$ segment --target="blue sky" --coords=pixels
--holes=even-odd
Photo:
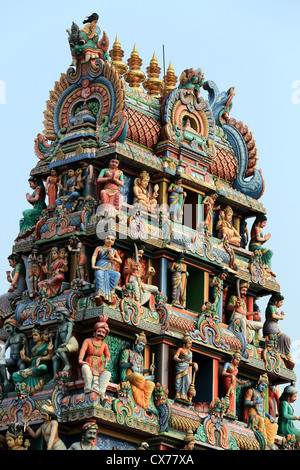
[[[164,47],[167,68],[170,60],[178,77],[185,68],[202,68],[206,80],[213,80],[222,92],[234,85],[236,94],[230,116],[246,123],[255,138],[259,160],[257,166],[262,170],[266,188],[261,200],[267,211],[268,219],[266,230],[273,235],[267,245],[274,251],[273,267],[285,299],[283,307],[286,317],[280,326],[283,331],[292,337],[293,345],[292,353],[297,363],[295,371],[300,376],[300,348],[298,268],[300,264],[298,242],[300,230],[298,196],[300,162],[298,140],[300,121],[300,64],[299,60],[300,40],[299,26],[300,4],[299,0],[271,0],[244,2],[235,0],[207,2],[196,0],[187,2],[171,1],[144,3],[116,0],[112,3],[96,1],[84,2],[76,0],[63,2],[55,0],[51,2],[30,0],[23,2],[14,0],[1,6],[0,26],[2,42],[2,54],[0,70],[0,147],[2,170],[2,179],[0,189],[0,204],[2,227],[0,235],[1,248],[0,259],[0,292],[6,292],[8,287],[5,272],[8,268],[7,257],[11,251],[23,210],[29,207],[24,195],[29,189],[27,180],[30,172],[38,160],[34,153],[34,138],[43,131],[45,103],[55,82],[71,63],[66,30],[74,21],[82,27],[82,21],[93,12],[100,14],[99,27],[108,34],[111,48],[117,34],[125,54],[124,61],[128,59],[135,43],[143,63],[141,70],[145,71],[155,51],[161,69]],[[300,415],[300,397],[295,405],[296,414]],[[262,301],[260,305],[263,314],[265,305]]]

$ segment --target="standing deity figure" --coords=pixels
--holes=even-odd
[[[78,363],[82,368],[82,374],[84,381],[84,392],[86,393],[95,392],[99,394],[101,398],[106,399],[106,390],[110,380],[111,374],[106,368],[107,365],[110,360],[110,354],[108,346],[104,341],[109,332],[109,328],[107,322],[107,317],[100,316],[99,321],[94,326],[94,333],[92,338],[86,338],[83,343],[79,353]]]
[[[117,250],[113,246],[115,242],[115,238],[111,233],[107,233],[103,246],[96,247],[92,256],[91,262],[91,266],[95,273],[95,288],[96,286],[95,298],[102,298],[102,300],[108,303],[113,303],[115,300],[115,290],[118,284],[121,274],[115,270],[114,263],[121,264],[121,259]]]
[[[14,371],[25,369],[26,365],[24,361],[21,357],[21,350],[24,349],[24,343],[25,345],[25,351],[28,355],[28,347],[26,342],[26,338],[25,334],[20,332],[18,323],[15,319],[11,318],[6,319],[4,323],[4,328],[5,332],[8,336],[4,346],[1,352],[0,365],[0,372],[4,381],[3,388],[6,389],[10,386],[8,372],[10,376]],[[8,357],[6,357],[8,350],[10,352]]]
[[[48,270],[45,264],[42,265],[42,269],[45,274],[49,274],[49,278],[38,283],[39,292],[48,297],[53,297],[59,294],[60,289],[62,284],[65,280],[65,274],[68,270],[67,261],[64,254],[65,252],[59,251],[57,247],[53,247],[51,251],[51,260],[50,269]]]
[[[84,247],[82,243],[78,237],[72,234],[69,238],[69,243],[67,246],[68,251],[74,256],[74,263],[76,268],[76,272],[75,274],[76,278],[82,281],[89,282],[89,276],[87,266],[87,258],[84,252]]]
[[[248,316],[252,316],[255,312],[248,312],[247,303],[247,295],[249,284],[248,282],[241,282],[238,291],[238,295],[232,295],[228,301],[227,308],[231,316],[229,321],[239,320],[241,331],[249,344],[254,340],[255,332],[260,330],[263,326],[262,322],[247,319]]]
[[[30,443],[28,439],[25,440],[24,445],[23,444],[24,437],[23,432],[23,426],[19,423],[9,423],[7,431],[5,437],[7,445],[10,451],[11,450],[26,450],[30,447]]]
[[[182,176],[179,174],[177,174],[174,181],[170,184],[168,188],[169,198],[169,206],[170,220],[177,222],[181,222],[182,220],[184,203],[187,196],[186,192],[182,188]]]
[[[252,226],[250,234],[251,238],[249,244],[249,250],[253,252],[254,254],[258,253],[260,255],[263,266],[265,268],[266,272],[270,274],[271,276],[276,277],[274,273],[271,268],[271,261],[273,253],[269,248],[265,248],[263,245],[270,239],[271,235],[270,233],[263,235],[262,229],[266,226],[267,221],[267,217],[264,215],[259,215],[255,220]]]
[[[86,162],[82,162],[82,169],[83,167],[82,175],[82,179],[84,183],[83,196],[86,197],[90,196],[94,198],[95,200],[97,197],[97,190],[95,172],[94,167],[91,163],[84,161]]]
[[[136,300],[142,305],[146,304],[149,300],[152,294],[158,293],[158,287],[145,282],[155,274],[155,270],[153,267],[149,267],[148,271],[144,275],[143,272],[142,261],[145,249],[144,245],[135,246],[136,250],[133,257],[126,259],[123,268],[123,274],[125,278],[125,284],[129,283],[134,287],[135,295]]]
[[[43,258],[41,254],[39,254],[39,250],[37,245],[33,243],[32,247],[32,251],[28,257],[28,262],[30,266],[28,274],[29,281],[30,287],[29,297],[32,298],[36,296],[38,292],[38,282],[40,277],[41,271],[41,266],[43,262]]]
[[[9,264],[12,269],[13,269],[12,273],[6,270],[7,280],[10,284],[10,286],[7,293],[0,295],[0,321],[2,322],[5,318],[9,316],[13,313],[12,302],[19,297],[21,297],[22,294],[27,288],[25,277],[25,267],[24,262],[21,256],[16,253],[12,253],[8,258]]]
[[[154,364],[151,364],[149,369],[144,369],[144,359],[142,353],[146,347],[147,341],[145,333],[143,332],[136,335],[136,339],[132,349],[127,349],[122,352],[120,358],[120,382],[124,382],[129,381],[135,403],[145,410],[157,414],[157,412],[151,405],[150,401],[153,390],[155,388],[154,377]],[[144,376],[145,374],[151,372],[151,375]]]
[[[204,224],[209,232],[212,233],[212,229],[213,215],[214,211],[220,209],[220,205],[216,205],[216,201],[219,194],[215,192],[210,195],[208,195],[203,199],[202,203],[204,206]]]
[[[98,430],[98,426],[95,420],[90,420],[82,426],[81,431],[81,441],[73,443],[68,449],[69,450],[82,450],[86,451],[93,450],[100,450],[94,443],[97,437]]]
[[[172,303],[179,306],[184,307],[186,306],[186,296],[187,280],[189,273],[185,269],[183,262],[184,262],[184,256],[182,253],[178,255],[177,260],[173,262],[170,271],[172,273],[171,277],[172,283],[172,293],[171,295],[172,299]]]
[[[68,173],[68,179],[64,188],[60,181],[58,184],[58,188],[67,194],[56,199],[55,203],[57,207],[63,206],[65,208],[66,212],[70,212],[74,210],[81,195],[82,190],[84,186],[82,179],[80,174],[76,173],[75,168],[69,166]]]
[[[282,320],[286,317],[283,311],[279,312],[279,308],[282,306],[284,298],[280,293],[274,293],[269,300],[266,310],[265,315],[265,321],[263,325],[263,335],[264,337],[272,335],[276,335],[277,338],[276,347],[277,350],[282,357],[287,360],[293,362],[292,357],[290,353],[291,345],[291,338],[284,333],[282,333],[278,325],[278,320]]]
[[[264,437],[266,442],[266,446],[270,449],[274,450],[275,448],[274,442],[278,427],[276,421],[269,413],[265,411],[264,402],[265,404],[265,395],[264,390],[268,387],[269,383],[267,374],[263,374],[260,378],[256,386],[248,389],[245,395],[244,406],[244,420],[247,424],[249,420],[256,421],[255,426],[257,426],[258,431],[260,431]]]
[[[20,233],[31,228],[36,225],[41,215],[43,210],[46,209],[45,196],[46,196],[45,189],[43,182],[41,179],[35,176],[33,176],[28,179],[30,188],[34,191],[32,194],[26,192],[26,198],[28,202],[32,205],[32,208],[23,211],[23,217],[20,221]]]
[[[64,307],[59,307],[55,310],[56,318],[58,323],[57,330],[55,335],[54,344],[54,356],[52,360],[53,364],[53,377],[52,381],[55,381],[55,376],[59,373],[59,369],[60,359],[64,363],[64,367],[63,371],[69,372],[71,367],[69,360],[69,355],[79,350],[79,345],[73,333],[73,322],[70,313],[68,309]]]
[[[25,388],[30,395],[43,389],[45,378],[48,373],[48,368],[47,364],[53,359],[53,344],[48,329],[42,330],[40,326],[36,325],[32,331],[32,337],[34,344],[31,350],[31,355],[26,355],[25,346],[20,352],[21,360],[28,364],[28,367],[13,373],[12,378],[15,385],[20,384],[25,384]]]
[[[190,368],[191,366],[195,374],[198,370],[198,364],[192,361],[193,354],[191,350],[192,342],[190,335],[186,333],[183,338],[183,346],[177,349],[173,359],[175,362],[175,399],[178,399],[190,402],[193,395],[190,393],[191,385],[193,389],[195,377],[193,377],[192,383],[190,377]]]
[[[25,421],[24,425],[25,429],[33,439],[37,439],[38,437],[42,435],[46,444],[47,450],[68,450],[63,442],[59,437],[58,432],[58,423],[55,412],[54,408],[50,400],[47,400],[47,403],[43,404],[40,410],[43,421],[42,425],[35,431],[30,427],[27,420]]]
[[[119,212],[122,206],[124,197],[121,193],[121,188],[124,184],[124,177],[123,173],[119,168],[119,163],[118,159],[114,158],[109,161],[109,167],[102,169],[98,177],[97,181],[99,197],[101,205],[101,210],[100,214],[106,217],[109,215],[114,214]],[[99,191],[102,184],[103,188]]]
[[[50,174],[48,177],[46,181],[45,188],[46,193],[48,196],[48,209],[54,209],[56,206],[55,202],[57,198],[57,195],[60,182],[61,184],[60,178],[57,173],[57,171],[54,167],[50,170]]]
[[[147,188],[150,180],[150,175],[146,171],[142,171],[139,176],[135,181],[133,189],[134,200],[134,204],[137,204],[145,207],[145,210],[150,211],[154,211],[157,205],[158,189],[158,185],[155,185],[153,194],[151,195]]]
[[[235,352],[232,356],[231,362],[225,362],[222,372],[222,379],[224,392],[224,396],[229,398],[229,406],[226,412],[229,415],[235,416],[235,408],[236,402],[235,404],[236,394],[236,384],[245,385],[248,381],[240,381],[237,377],[239,365],[241,359],[241,355],[239,352]]]
[[[223,292],[227,292],[229,286],[223,287],[224,282],[229,274],[227,269],[225,268],[213,277],[211,285],[212,285],[213,289],[212,295],[213,297],[213,303],[216,307],[216,312],[218,312],[221,296]]]
[[[279,399],[278,414],[279,414],[278,423],[278,433],[284,436],[291,435],[295,435],[296,440],[298,449],[300,449],[300,429],[296,428],[294,421],[300,421],[300,417],[298,417],[294,414],[294,410],[292,404],[296,401],[298,392],[295,387],[294,383],[290,383],[292,384],[285,387],[282,394]]]
[[[219,219],[216,225],[216,230],[218,231],[218,235],[220,239],[225,239],[233,243],[240,245],[241,237],[239,233],[232,224],[233,212],[232,207],[228,206],[223,210],[225,211],[220,211],[219,215]]]

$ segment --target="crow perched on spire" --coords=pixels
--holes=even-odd
[[[88,17],[87,18],[87,19],[83,21],[83,24],[90,23],[93,21],[98,21],[99,17],[100,16],[96,13],[94,13]]]

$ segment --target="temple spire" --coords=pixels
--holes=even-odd
[[[134,47],[130,57],[127,62],[129,67],[129,70],[124,74],[124,78],[127,83],[128,83],[130,87],[140,89],[138,90],[144,91],[140,88],[140,84],[144,81],[145,77],[145,76],[144,72],[140,70],[140,68],[142,64],[142,59],[140,58],[135,44],[134,43]]]
[[[156,58],[155,51],[149,65],[146,70],[148,75],[147,79],[143,82],[143,86],[149,95],[153,97],[159,97],[159,94],[162,93],[162,92],[164,88],[164,84],[163,80],[159,78],[160,73],[162,69],[158,66],[158,62]]]
[[[165,76],[164,78],[165,84],[165,94],[169,94],[172,90],[176,88],[177,81],[178,77],[175,74],[171,61],[170,62],[170,63]]]
[[[124,57],[124,52],[121,48],[121,44],[120,43],[117,35],[116,34],[116,38],[111,50],[109,52],[109,56],[110,54],[112,64],[115,66],[121,76],[123,76],[125,72],[126,72],[128,68],[125,62],[122,61],[123,55]]]

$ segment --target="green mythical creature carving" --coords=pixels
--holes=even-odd
[[[80,29],[76,23],[72,23],[71,29],[67,29],[67,33],[69,34],[69,41],[72,57],[72,64],[70,65],[76,66],[79,62],[83,63],[94,62],[98,59],[109,60],[108,52],[109,40],[107,34],[103,31],[103,37],[99,39],[101,31],[97,23],[99,17],[97,14],[93,14],[82,23],[87,23],[84,29]]]

